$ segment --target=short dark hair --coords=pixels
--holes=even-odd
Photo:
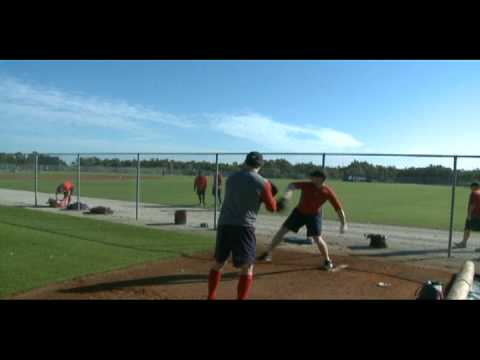
[[[262,154],[258,153],[260,152],[253,151],[253,152],[248,153],[245,160],[245,164],[251,167],[256,168],[263,166],[264,162]]]
[[[326,173],[322,170],[315,170],[310,173],[310,177],[316,177],[323,178],[325,180],[327,178]]]
[[[478,182],[474,182],[469,186],[472,187],[479,187],[480,185]]]

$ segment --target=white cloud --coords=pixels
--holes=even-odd
[[[150,135],[133,137],[127,141],[119,140],[114,137],[106,138],[89,138],[85,136],[81,136],[59,137],[54,140],[50,137],[34,136],[30,135],[26,136],[12,135],[7,138],[6,142],[2,143],[3,147],[0,151],[14,152],[18,151],[28,153],[35,151],[42,153],[50,152],[59,153],[102,153],[106,152],[113,153],[128,153],[147,152],[151,153],[158,152],[193,152],[198,151],[198,147],[194,145],[179,144],[168,137]]]
[[[202,114],[183,116],[161,112],[152,108],[119,100],[104,99],[79,93],[68,92],[51,87],[41,86],[10,77],[0,77],[0,125],[5,131],[0,132],[0,137],[9,137],[23,135],[29,137],[32,148],[46,147],[46,143],[38,138],[44,136],[50,140],[63,128],[76,129],[68,134],[75,134],[75,138],[57,140],[47,148],[63,147],[82,152],[91,150],[100,151],[116,151],[121,148],[127,151],[198,151],[198,137],[196,124],[207,121],[208,126],[202,128],[202,137],[215,136],[217,141],[211,146],[222,147],[229,152],[228,143],[234,137],[241,141],[250,140],[249,148],[254,143],[261,150],[292,152],[316,152],[342,150],[362,147],[362,143],[349,134],[329,128],[322,128],[311,126],[302,127],[279,122],[260,114],[253,113],[240,115],[230,114]],[[215,132],[220,132],[227,136],[219,138]],[[179,132],[193,128],[194,132]],[[209,146],[201,145],[204,150]]]
[[[250,114],[246,115],[211,115],[211,127],[230,136],[251,141],[265,147],[265,149],[276,151],[303,152],[316,152],[357,148],[363,145],[359,140],[355,139],[352,135],[329,128],[305,127],[294,126],[278,122],[260,114]]]
[[[15,122],[20,121],[27,122],[32,125],[50,123],[58,126],[71,125],[105,128],[128,131],[139,131],[149,129],[153,126],[171,126],[179,128],[186,128],[194,126],[191,122],[173,115],[160,112],[142,105],[130,104],[124,101],[107,100],[81,94],[70,93],[49,87],[43,87],[30,84],[11,78],[0,78],[0,112],[13,118]]]

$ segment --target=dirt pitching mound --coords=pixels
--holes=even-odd
[[[442,281],[445,285],[452,279],[452,272],[388,262],[374,261],[344,256],[332,256],[337,265],[346,264],[348,268],[335,272],[326,272],[319,269],[320,255],[281,250],[274,252],[274,264],[256,264],[254,282],[249,299],[414,299],[416,291],[423,281],[432,280]],[[89,276],[31,291],[14,297],[20,299],[205,299],[207,294],[207,276],[212,257],[212,253],[203,253],[191,256],[185,256],[172,260],[149,263],[107,273]],[[238,273],[229,263],[225,270],[218,291],[218,299],[235,299]],[[380,282],[387,283],[387,287],[378,286]]]

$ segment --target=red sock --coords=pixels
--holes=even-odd
[[[208,287],[208,299],[211,300],[215,300],[216,298],[216,290],[220,281],[221,277],[221,272],[211,269],[209,274]]]
[[[241,274],[238,283],[237,291],[238,295],[237,299],[239,300],[243,300],[247,298],[250,289],[253,283],[253,274],[247,275],[245,275]]]

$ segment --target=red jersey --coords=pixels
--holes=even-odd
[[[73,191],[74,187],[73,183],[69,181],[67,181],[63,183],[63,187],[64,191],[71,191],[69,192]]]
[[[207,187],[208,180],[207,177],[202,175],[203,176],[197,176],[194,183],[194,189],[199,190],[201,191],[206,189]]]
[[[469,207],[472,206],[473,206],[472,214],[470,214],[474,217],[480,217],[480,190],[475,190],[477,191],[473,191],[470,195],[469,202]]]
[[[302,189],[301,197],[299,203],[297,207],[298,211],[303,214],[314,214],[318,213],[323,204],[327,201],[329,201],[333,207],[337,210],[341,209],[342,207],[336,195],[332,189],[325,185],[318,189],[313,182],[295,182],[293,184],[296,189]]]

